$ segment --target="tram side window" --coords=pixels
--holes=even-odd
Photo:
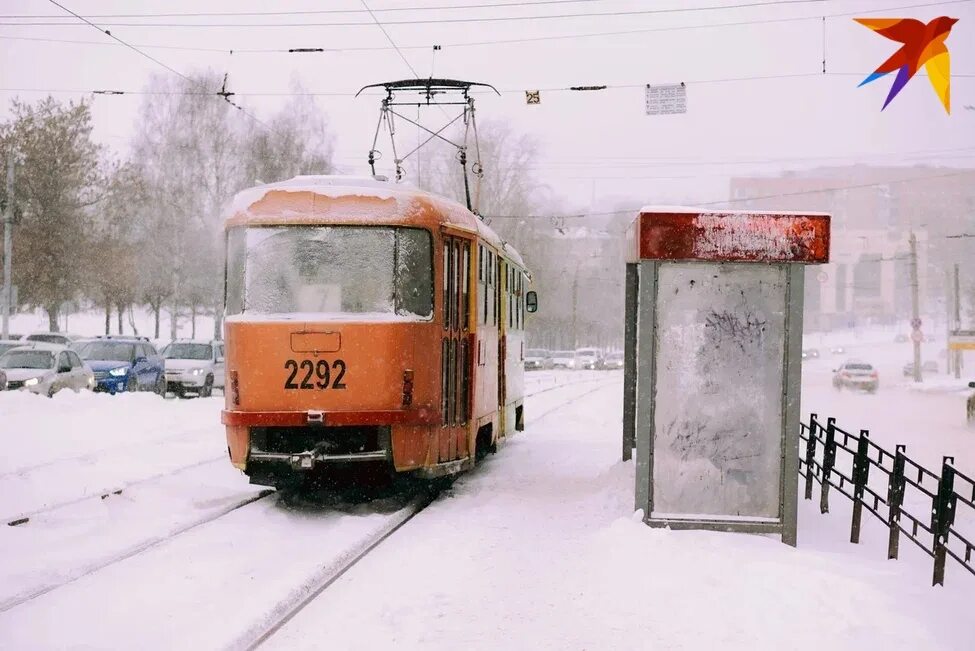
[[[524,330],[525,310],[525,299],[524,282],[525,278],[524,273],[519,273],[519,295],[518,299],[519,311],[519,327]]]
[[[486,266],[485,255],[485,250],[483,245],[478,245],[478,323],[483,324],[486,322],[486,277],[485,270]]]
[[[450,328],[450,245],[446,241],[443,246],[443,258],[442,262],[443,276],[443,281],[442,285],[443,291],[443,326],[445,330]]]
[[[461,297],[461,314],[460,325],[461,329],[466,331],[470,329],[470,243],[464,240],[461,244]]]
[[[500,326],[501,294],[502,263],[500,256],[494,256],[495,264],[493,269],[496,282],[495,286],[493,307],[492,324]]]
[[[486,324],[496,324],[495,287],[496,274],[495,271],[495,255],[492,251],[488,250],[487,255],[487,291],[485,295]]]

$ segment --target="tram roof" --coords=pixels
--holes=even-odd
[[[446,225],[475,234],[503,253],[505,257],[524,268],[523,259],[514,247],[506,243],[479,218],[457,202],[423,191],[408,183],[388,181],[382,178],[333,175],[297,176],[288,180],[254,187],[238,192],[225,210],[225,227],[297,224],[333,224],[366,225],[388,224],[424,227],[434,229]]]

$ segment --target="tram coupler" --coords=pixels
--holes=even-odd
[[[315,426],[323,426],[325,423],[325,415],[323,411],[309,410],[307,413],[307,421],[308,425]]]

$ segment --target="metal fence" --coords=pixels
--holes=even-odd
[[[828,513],[831,492],[838,492],[853,501],[850,543],[859,543],[863,509],[873,515],[889,529],[888,559],[897,559],[902,534],[934,560],[933,585],[944,585],[946,558],[950,557],[975,576],[975,546],[970,532],[967,538],[960,531],[961,526],[975,532],[975,480],[959,471],[954,465],[954,457],[943,457],[940,477],[905,455],[906,445],[897,445],[893,454],[870,440],[867,429],[853,434],[838,427],[831,416],[823,426],[816,414],[811,414],[808,423],[801,423],[799,475],[805,480],[805,500],[813,499],[814,482],[819,484],[820,511]]]

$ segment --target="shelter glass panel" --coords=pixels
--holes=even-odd
[[[658,288],[654,433],[652,457],[653,473],[652,518],[779,521],[782,437],[782,401],[787,278],[784,266],[706,263],[669,263],[660,265]]]

